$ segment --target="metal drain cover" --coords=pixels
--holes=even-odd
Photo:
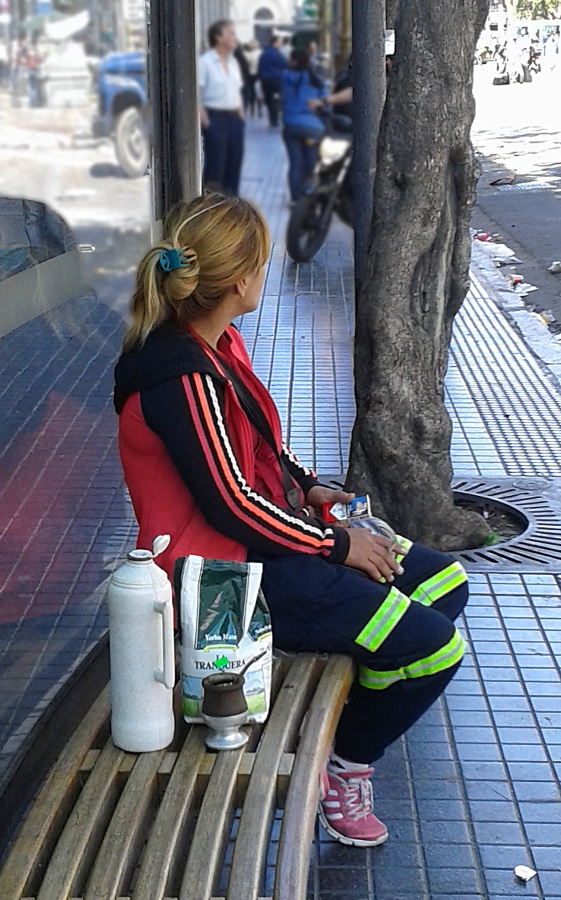
[[[462,562],[466,569],[473,572],[543,573],[556,574],[561,573],[561,491],[557,480],[557,484],[550,479],[524,478],[519,477],[508,479],[463,478],[457,477],[452,485],[455,497],[476,502],[478,498],[492,506],[513,512],[527,525],[524,531],[518,536],[493,546],[455,552],[450,555]]]

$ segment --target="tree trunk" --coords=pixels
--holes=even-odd
[[[453,319],[468,291],[470,246],[468,226],[474,198],[477,169],[469,134],[474,114],[472,79],[475,46],[488,12],[488,0],[402,0],[395,5],[396,47],[379,134],[373,213],[364,283],[357,301],[355,352],[355,389],[357,412],[353,433],[347,485],[356,491],[370,493],[376,513],[391,522],[400,533],[434,547],[447,550],[479,546],[489,531],[483,518],[455,507],[450,486],[452,474],[450,457],[451,423],[443,402],[443,386]]]

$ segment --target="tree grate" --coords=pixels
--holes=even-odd
[[[452,485],[455,500],[484,501],[486,508],[494,508],[508,512],[524,526],[521,534],[494,546],[458,551],[449,554],[463,563],[466,570],[474,572],[542,573],[561,574],[561,504],[559,490],[549,479],[519,478],[511,479],[457,478]]]

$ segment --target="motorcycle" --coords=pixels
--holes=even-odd
[[[531,46],[529,50],[529,54],[527,63],[527,67],[530,74],[538,74],[541,70],[541,65],[540,61],[541,51],[533,46]]]
[[[286,246],[288,254],[293,261],[300,263],[310,261],[324,244],[334,212],[349,226],[353,225],[352,181],[350,171],[352,156],[352,121],[347,117],[330,114],[327,121],[328,129],[320,144],[318,158],[314,171],[303,192],[293,209],[289,219],[286,237]]]
[[[474,59],[474,65],[483,65],[490,61],[494,58],[494,54],[493,49],[487,44],[480,47],[476,48]]]

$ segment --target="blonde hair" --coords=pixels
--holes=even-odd
[[[208,192],[190,202],[181,202],[171,209],[164,223],[162,241],[148,250],[138,266],[135,291],[131,303],[132,322],[124,338],[123,348],[127,350],[143,344],[152,330],[167,319],[176,318],[180,323],[191,322],[218,306],[225,292],[243,278],[256,274],[264,264],[269,254],[269,238],[266,224],[260,212],[248,202],[240,198]],[[172,250],[181,254],[182,266],[163,272],[160,263],[162,252]]]

